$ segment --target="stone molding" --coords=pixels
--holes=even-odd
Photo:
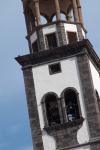
[[[90,59],[91,59],[98,71],[99,73],[100,71],[100,59],[97,55],[94,49],[93,48],[93,47],[89,40],[85,39],[79,42],[74,43],[76,44],[70,44],[57,48],[50,50],[45,50],[38,53],[25,55],[23,56],[19,56],[15,58],[18,63],[24,68],[25,66],[25,68],[31,66],[35,66],[43,64],[47,63],[45,64],[49,63],[47,62],[58,60],[65,59],[80,55],[84,53],[86,53],[89,58]]]

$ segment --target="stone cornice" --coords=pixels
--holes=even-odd
[[[32,65],[32,66],[37,65],[38,65],[52,61],[58,60],[65,59],[75,56],[81,55],[83,54],[87,54],[94,64],[100,73],[100,59],[94,50],[92,45],[89,40],[85,39],[86,40],[83,40],[79,42],[73,44],[69,44],[64,46],[53,49],[41,51],[37,53],[25,55],[23,56],[19,56],[15,58],[18,63],[23,67],[26,67]]]

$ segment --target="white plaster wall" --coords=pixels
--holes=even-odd
[[[100,96],[100,77],[98,72],[91,61],[89,61],[90,63],[90,65],[92,76],[94,87],[98,92]]]
[[[47,26],[43,28],[43,35],[44,35],[56,32],[56,25],[49,25],[51,26]]]
[[[37,35],[35,31],[30,37],[31,43],[31,44],[37,40]]]
[[[67,32],[76,32],[77,33],[77,37],[79,41],[77,29],[77,26],[74,24],[67,24],[65,23],[64,25],[66,34]],[[83,36],[84,36],[85,39],[86,37],[86,35],[83,29],[81,28]],[[67,34],[66,35],[67,41],[68,43],[68,39]]]
[[[81,88],[80,86],[79,77],[78,73],[77,66],[76,58],[71,58],[73,59],[63,60],[61,62],[61,66],[62,72],[57,74],[51,75],[49,75],[49,71],[47,63],[46,65],[44,65],[36,67],[33,68],[33,74],[35,86],[36,95],[38,108],[40,122],[41,130],[43,131],[44,126],[44,122],[43,118],[41,102],[43,96],[48,92],[53,92],[57,93],[60,98],[61,91],[62,92],[65,88],[69,87],[73,87],[76,88],[79,93],[80,104],[83,118],[85,119],[86,118],[85,114],[85,110],[83,101]],[[84,143],[89,141],[88,129],[87,125],[86,120],[85,120],[82,126],[79,130],[77,134],[77,139],[80,144]],[[48,135],[47,134],[43,134],[43,141],[45,149],[46,150],[47,150],[47,146],[49,147],[48,150],[52,150],[55,149],[56,145],[55,144],[55,140]],[[52,141],[53,145],[53,149],[51,149],[50,139]]]
[[[64,24],[65,30],[66,31],[68,31],[77,32],[77,28],[75,24],[65,24],[67,23]]]
[[[48,135],[46,131],[42,131],[42,135],[44,147],[44,150],[56,150],[56,144],[55,139],[51,136]]]
[[[67,43],[69,43],[68,37],[67,36],[67,32],[76,32],[77,34],[77,38],[79,41],[78,37],[77,28],[75,24],[64,24],[66,35]]]

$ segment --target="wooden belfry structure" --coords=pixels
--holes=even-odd
[[[38,37],[37,40],[37,44],[35,41],[35,44],[33,46],[35,45],[39,51],[43,49],[46,49],[45,42],[42,37],[43,36],[44,36],[41,30],[43,29],[43,28],[39,26],[46,24],[44,25],[56,24],[56,28],[58,33],[59,43],[61,46],[66,44],[65,36],[66,36],[64,32],[64,26],[63,22],[66,21],[70,24],[75,23],[77,24],[77,27],[79,31],[80,36],[79,34],[80,39],[80,41],[83,37],[81,33],[81,29],[79,28],[83,27],[84,31],[85,30],[83,26],[83,22],[81,9],[80,2],[79,0],[60,0],[50,0],[52,1],[46,0],[48,1],[42,0],[36,0],[32,1],[27,0],[23,1],[24,10],[26,22],[27,29],[28,35],[27,39],[28,38],[30,50],[32,53],[32,44],[34,44],[30,42],[30,38],[29,38],[32,32],[36,31]],[[54,18],[55,20],[52,19]]]
[[[22,0],[26,24],[27,30],[27,38],[29,46],[29,54],[21,56],[16,57],[17,62],[22,66],[23,73],[26,93],[30,124],[31,128],[33,145],[35,150],[100,150],[100,75],[100,60],[94,49],[92,45],[88,39],[86,39],[86,30],[84,26],[81,7],[80,0]]]

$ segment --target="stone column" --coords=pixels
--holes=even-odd
[[[78,22],[79,23],[79,18],[78,9],[77,0],[72,0],[73,7],[74,17],[75,22]],[[80,41],[84,39],[82,32],[81,25],[80,24],[77,24],[77,29],[79,40]]]
[[[53,0],[55,1],[56,13],[57,21],[61,20],[60,10],[59,1],[60,0]]]
[[[45,43],[43,33],[42,28],[37,28],[36,31],[37,35],[38,39],[37,37],[38,41],[39,51],[41,51],[45,49]],[[39,1],[40,0],[33,0],[35,9],[35,13],[37,26],[39,26],[41,24],[40,15]]]
[[[80,0],[77,0],[78,12],[80,24],[81,22],[83,25],[83,18],[81,8]]]
[[[66,35],[64,24],[65,23],[60,22],[59,23],[58,22],[56,26],[57,28],[57,33],[59,41],[59,46],[62,46],[67,44]]]
[[[75,22],[79,22],[78,10],[77,5],[77,4],[76,0],[72,0],[73,10],[74,14],[74,18]]]
[[[62,46],[67,44],[66,35],[64,25],[64,23],[58,22],[56,26],[57,28],[57,33],[59,41],[59,46]],[[59,0],[53,0],[55,1],[56,13],[57,21],[60,21],[61,19],[60,8],[59,4]]]
[[[33,0],[35,9],[36,18],[37,26],[41,24],[40,15],[39,2],[39,0]]]

